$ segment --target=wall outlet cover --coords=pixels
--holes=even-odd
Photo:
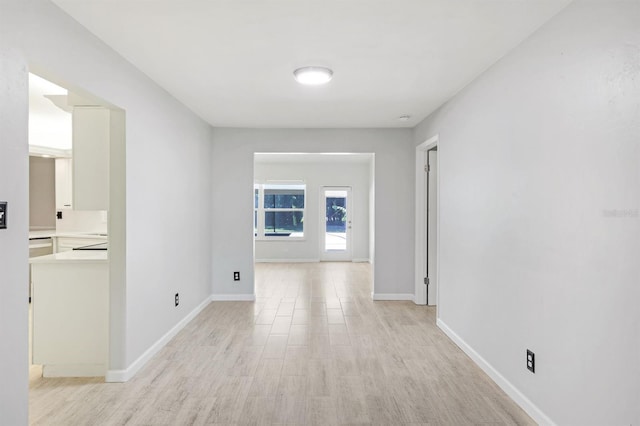
[[[0,201],[0,229],[6,229],[7,227],[7,204],[9,204],[5,201]]]
[[[531,371],[531,372],[535,374],[535,355],[531,350],[527,350],[527,369]]]

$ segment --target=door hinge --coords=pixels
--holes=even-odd
[[[430,172],[430,165],[428,164],[427,163],[424,167],[424,171],[426,172]]]
[[[428,286],[429,284],[429,277],[424,277],[424,284]]]

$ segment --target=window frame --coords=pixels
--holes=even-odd
[[[256,181],[254,184],[253,198],[254,196],[254,240],[257,241],[306,241],[306,228],[304,219],[307,211],[307,186],[305,181],[276,181],[260,182]],[[302,236],[267,236],[265,226],[265,218],[267,212],[302,212]],[[269,186],[281,186],[301,186],[304,196],[304,207],[300,208],[266,208],[264,205],[264,199],[265,189],[270,189]],[[257,206],[256,208],[256,190],[258,191]]]

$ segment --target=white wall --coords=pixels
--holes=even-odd
[[[413,189],[413,149],[410,130],[368,129],[321,130],[277,129],[243,129],[221,128],[214,130],[213,143],[213,198],[215,203],[221,200],[237,208],[213,209],[213,293],[220,295],[253,295],[253,153],[258,152],[346,152],[375,154],[375,224],[376,248],[374,264],[375,282],[375,292],[382,294],[413,294],[413,211],[412,207]],[[241,271],[242,281],[233,282],[233,271]],[[402,206],[406,208],[392,208],[388,206]]]
[[[324,222],[324,217],[320,217],[321,186],[350,186],[352,198],[349,202],[352,224],[351,236],[352,246],[352,259],[369,259],[369,162],[313,162],[313,160],[306,160],[294,163],[265,163],[255,162],[254,177],[257,182],[264,182],[268,180],[302,180],[306,185],[304,239],[300,241],[255,241],[255,261],[290,260],[306,260],[317,261],[321,258],[320,221]]]
[[[73,233],[81,232],[90,233],[108,233],[108,228],[107,223],[108,219],[108,215],[106,211],[94,210],[83,210],[63,209],[58,211],[62,213],[62,219],[57,219],[54,225],[57,232],[66,233],[64,232]]]
[[[117,296],[126,303],[120,335],[111,349],[111,369],[125,369],[156,341],[204,300],[210,294],[211,212],[211,158],[210,127],[50,2],[43,0],[2,0],[0,17],[0,47],[2,92],[0,98],[2,138],[0,198],[10,201],[11,229],[0,233],[0,255],[3,272],[3,296],[0,302],[1,330],[0,364],[3,380],[0,403],[3,420],[11,424],[26,424],[27,385],[27,308],[26,299],[27,285],[28,156],[27,133],[27,71],[31,70],[78,93],[91,93],[126,110],[126,164],[121,171],[126,177],[126,282],[116,283],[124,294]],[[173,307],[173,294],[180,291],[180,307]]]
[[[28,118],[27,71],[21,62],[20,52],[1,46],[0,51],[0,121],[0,200],[8,202],[7,213],[7,229],[0,229],[0,267],[2,271],[0,307],[0,375],[2,382],[0,389],[0,411],[3,423],[10,425],[26,425],[28,414],[27,398],[28,392],[28,271],[27,263],[28,249],[29,206],[27,124]],[[0,18],[0,29],[4,27]]]
[[[640,166],[640,2],[590,2],[576,1],[415,129],[415,145],[439,133],[440,187],[440,321],[464,342],[531,402],[530,410],[542,424],[549,420],[562,425],[640,424],[640,312],[637,305],[640,298]],[[537,354],[536,375],[525,369],[525,352],[528,347]]]

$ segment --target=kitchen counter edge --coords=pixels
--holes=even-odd
[[[29,264],[38,264],[81,263],[109,263],[108,255],[108,251],[104,250],[73,250],[69,251],[61,252],[43,256],[34,257],[29,259]]]

